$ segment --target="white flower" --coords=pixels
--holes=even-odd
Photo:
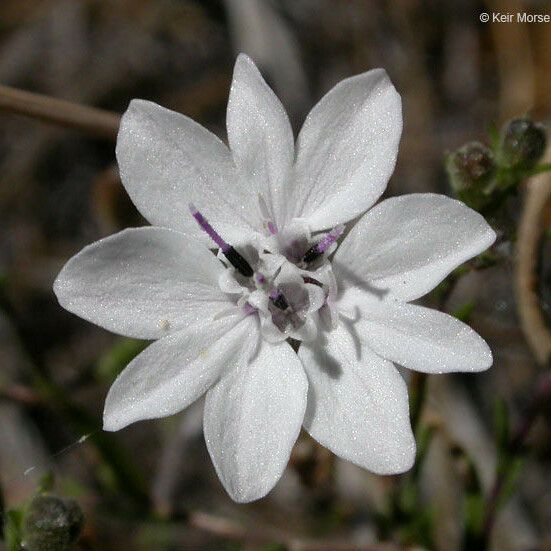
[[[307,118],[295,144],[286,112],[251,60],[242,54],[237,60],[227,113],[229,148],[211,133],[186,117],[146,101],[134,100],[123,118],[116,148],[123,184],[140,211],[154,226],[129,229],[90,245],[69,261],[53,285],[62,307],[117,334],[156,341],[130,363],[113,384],[105,404],[104,429],[114,431],[136,421],[167,416],[184,409],[206,392],[204,427],[206,443],[218,475],[232,499],[243,503],[257,499],[269,492],[281,476],[301,427],[339,456],[378,474],[398,473],[411,468],[416,447],[410,426],[406,385],[393,363],[428,373],[484,370],[493,363],[489,347],[473,330],[451,316],[410,303],[435,287],[451,270],[490,246],[496,236],[481,216],[457,201],[435,194],[415,194],[385,200],[364,214],[337,248],[344,224],[371,208],[383,192],[394,168],[402,124],[400,98],[383,70],[377,69],[342,81],[317,104]],[[286,340],[290,337],[303,341],[297,355]],[[218,258],[208,248],[219,247]]]

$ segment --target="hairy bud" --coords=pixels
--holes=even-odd
[[[80,534],[84,521],[84,516],[79,506],[75,501],[62,499],[51,495],[38,495],[31,502],[24,518],[22,530],[22,547],[29,551],[63,551],[70,548]]]
[[[525,169],[530,169],[537,163],[544,153],[546,145],[546,133],[543,125],[534,122],[527,118],[512,119],[504,128],[502,135],[502,141],[501,148],[505,163],[512,168]]]
[[[451,186],[459,198],[474,209],[478,209],[484,206],[487,201],[487,196],[485,192],[485,188],[495,174],[496,166],[492,152],[489,148],[478,142],[470,142],[448,155],[446,162],[446,168]]]

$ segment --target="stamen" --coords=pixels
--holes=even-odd
[[[333,229],[319,242],[317,247],[319,252],[323,253],[327,251],[333,243],[335,243],[342,234],[344,232],[345,226],[342,224],[337,226]]]
[[[308,276],[303,276],[302,278],[304,282],[304,283],[311,284],[318,286],[323,288],[323,284],[317,280]]]
[[[307,263],[311,263],[327,251],[338,239],[342,234],[344,232],[345,226],[341,224],[337,226],[333,229],[323,238],[317,243],[308,249],[302,258],[303,262]]]
[[[250,315],[257,311],[257,309],[247,302],[243,305],[243,311],[246,315]]]
[[[224,255],[227,259],[236,269],[239,273],[245,277],[252,277],[254,273],[253,269],[244,257],[231,246],[227,251],[222,251]]]
[[[256,283],[260,285],[264,285],[266,281],[266,277],[261,273],[260,272],[256,272],[254,276]]]
[[[269,294],[270,301],[274,304],[274,306],[283,311],[290,307],[283,294],[277,289],[273,289]]]
[[[192,215],[198,223],[199,225],[222,251],[222,252],[229,262],[245,277],[252,277],[254,272],[247,260],[222,238],[212,227],[207,220],[198,210],[194,205],[190,203],[189,208]]]

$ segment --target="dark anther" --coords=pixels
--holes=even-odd
[[[284,296],[282,293],[278,293],[276,297],[275,298],[271,298],[271,300],[274,305],[274,306],[283,311],[285,311],[289,306],[289,305]]]
[[[318,245],[319,245],[317,242],[316,244],[309,248],[302,258],[302,261],[307,264],[308,264],[314,261],[321,256],[322,256],[323,253],[319,251]]]
[[[222,252],[227,259],[235,268],[239,273],[245,277],[253,277],[254,271],[250,265],[245,258],[232,247],[230,246],[227,250]]]
[[[303,278],[304,283],[311,284],[321,287],[323,287],[323,284],[317,280],[311,277],[307,276],[303,276],[302,280]]]

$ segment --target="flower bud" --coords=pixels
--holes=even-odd
[[[70,548],[80,534],[84,521],[84,516],[78,504],[72,500],[66,500],[50,495],[38,495],[31,502],[24,518],[22,533],[22,547],[29,551],[63,551]]]
[[[543,125],[534,122],[527,118],[513,119],[505,126],[502,135],[502,153],[505,163],[512,168],[525,169],[529,169],[533,167],[543,155],[546,145],[546,133]]]
[[[459,198],[474,209],[479,209],[487,203],[488,197],[484,192],[486,186],[495,174],[496,166],[492,152],[489,148],[478,142],[470,142],[448,155],[446,162],[446,168],[451,186]]]

